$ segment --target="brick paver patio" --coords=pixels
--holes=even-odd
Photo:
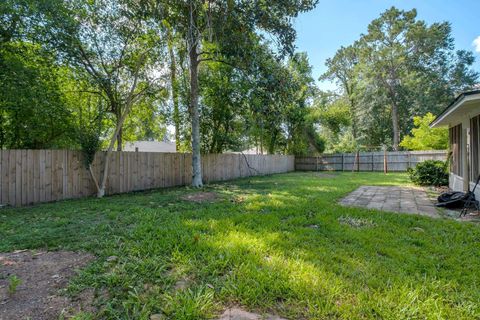
[[[408,187],[384,186],[361,186],[341,200],[340,204],[347,206],[361,207],[365,208],[404,213],[408,213],[424,215],[432,217],[439,217],[437,210],[424,190],[420,188]]]

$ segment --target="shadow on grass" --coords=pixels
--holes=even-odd
[[[71,292],[75,293],[85,287],[108,288],[108,298],[98,297],[102,308],[100,318],[148,319],[150,314],[162,312],[172,319],[206,319],[214,317],[225,305],[240,304],[248,309],[275,313],[292,318],[382,318],[386,319],[435,318],[471,319],[479,316],[479,276],[474,272],[465,272],[465,266],[480,265],[478,254],[480,233],[477,226],[450,221],[338,206],[336,201],[361,185],[395,185],[409,183],[402,174],[341,173],[331,179],[320,178],[310,173],[292,173],[265,177],[258,177],[211,185],[206,190],[219,193],[220,201],[198,204],[180,200],[181,195],[195,190],[183,188],[94,199],[69,201],[23,209],[0,210],[0,251],[28,248],[61,248],[93,251],[99,258],[72,284]],[[339,222],[341,216],[372,221],[371,226],[356,228]],[[186,283],[186,290],[175,290],[178,281]],[[106,256],[119,256],[115,262],[106,262]]]

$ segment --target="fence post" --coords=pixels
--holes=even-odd
[[[408,152],[407,155],[407,169],[411,167],[411,155],[410,151],[406,151]]]
[[[344,170],[344,153],[342,153],[342,173]]]
[[[371,152],[371,166],[372,170],[371,170],[373,173],[374,169],[374,154],[375,153]]]
[[[387,174],[388,172],[387,157],[387,152],[385,147],[384,152],[384,174]]]
[[[356,154],[357,164],[357,172],[359,172],[360,167],[360,163],[359,152],[358,150]]]

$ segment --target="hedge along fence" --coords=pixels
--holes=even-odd
[[[326,154],[314,157],[296,157],[295,162],[295,169],[298,171],[384,171],[386,165],[387,171],[403,172],[421,162],[428,160],[441,160],[445,161],[447,158],[447,151],[437,151],[421,151],[379,152],[340,153],[336,154]]]
[[[82,152],[69,150],[0,150],[0,205],[20,206],[38,203],[91,196],[96,194],[96,188],[88,171],[83,164]],[[190,184],[192,175],[191,160],[191,154],[177,153],[113,152],[110,160],[106,194],[113,194],[152,189],[186,185]],[[281,155],[208,154],[202,156],[203,182],[223,181],[237,178],[294,171],[294,157]],[[96,154],[92,167],[96,177],[100,177],[104,159],[104,151]]]

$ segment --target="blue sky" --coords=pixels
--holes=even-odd
[[[361,33],[366,33],[369,22],[377,17],[384,11],[392,6],[406,10],[417,8],[418,19],[424,20],[429,24],[434,22],[447,21],[451,23],[453,35],[457,49],[466,49],[475,51],[474,40],[480,36],[480,0],[320,0],[316,8],[312,11],[300,15],[295,22],[295,27],[297,31],[297,51],[307,51],[313,70],[315,80],[325,71],[325,60],[333,56],[339,47],[349,45],[359,38]],[[476,71],[480,71],[480,52],[475,52],[477,60],[474,67]],[[334,89],[335,85],[323,82],[319,84],[321,89]],[[478,51],[480,51],[480,37],[478,43]]]

